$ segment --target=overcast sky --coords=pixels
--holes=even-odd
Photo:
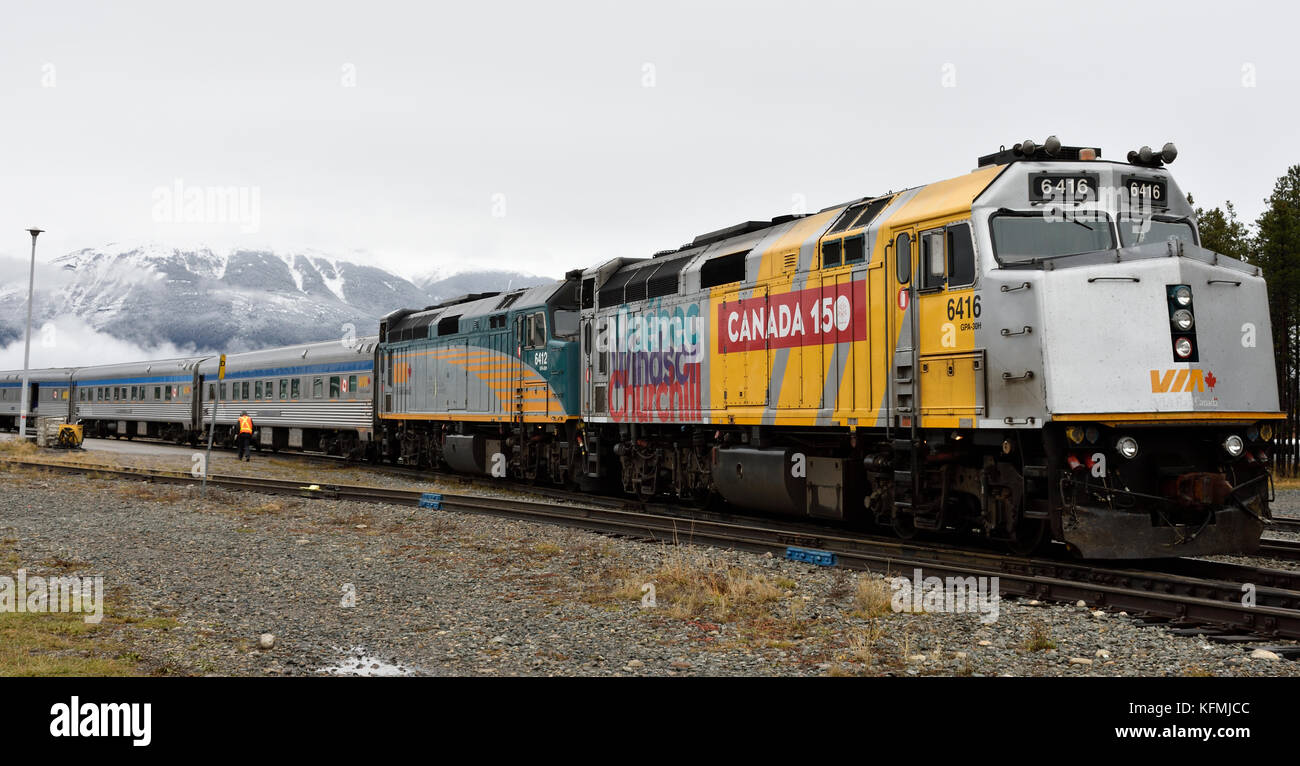
[[[1276,178],[1300,158],[1296,145],[1300,90],[1294,3],[943,3],[685,2],[600,3],[170,2],[25,3],[7,10],[0,45],[0,255],[26,255],[29,226],[43,227],[42,259],[115,241],[323,250],[415,274],[454,263],[554,274],[616,256],[644,256],[713,229],[964,174],[998,145],[1056,134],[1067,144],[1099,145],[1107,158],[1174,139],[1181,153],[1172,171],[1201,206],[1232,200],[1253,221]],[[221,189],[234,189],[242,208],[219,220]]]

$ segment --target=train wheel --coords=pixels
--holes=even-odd
[[[912,514],[908,513],[902,513],[896,511],[893,516],[892,521],[892,527],[895,533],[901,538],[906,540],[910,540],[916,537],[917,531]]]

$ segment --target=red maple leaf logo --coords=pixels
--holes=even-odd
[[[1205,377],[1205,381],[1212,391],[1214,390],[1217,380],[1212,372],[1208,372]]]

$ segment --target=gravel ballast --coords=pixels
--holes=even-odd
[[[896,613],[889,608],[889,588],[865,575],[735,551],[644,543],[554,526],[396,506],[266,496],[210,490],[206,501],[187,488],[0,468],[4,491],[0,544],[16,567],[39,573],[47,561],[77,562],[76,574],[100,574],[121,608],[142,618],[165,617],[174,626],[133,630],[130,638],[146,672],[176,674],[281,675],[1300,675],[1300,662],[1250,657],[1251,645],[1213,643],[1137,624],[1134,618],[1083,606],[1003,599],[995,621],[985,624],[976,614]]]

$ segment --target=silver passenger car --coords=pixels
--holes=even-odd
[[[203,389],[199,430],[204,433],[212,422],[215,401],[215,438],[222,443],[233,442],[239,412],[247,411],[255,423],[254,443],[260,448],[317,450],[333,454],[359,456],[373,437],[374,348],[377,338],[373,336],[339,341],[306,344],[227,355],[225,380],[218,380],[219,358],[208,358],[198,367]]]
[[[181,442],[197,437],[194,426],[197,402],[196,392],[198,368],[205,356],[195,356],[171,359],[77,368],[73,374],[72,415],[84,422],[87,437],[161,438]]]
[[[71,368],[30,369],[28,373],[29,428],[34,426],[36,417],[46,416],[69,417],[69,396]],[[21,397],[23,374],[21,370],[9,371],[0,371],[0,429],[18,430],[21,413]]]

